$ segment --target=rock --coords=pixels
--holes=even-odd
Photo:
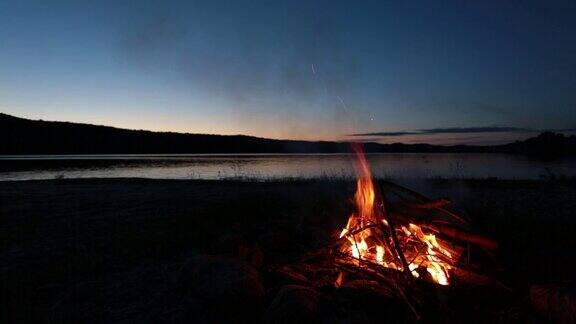
[[[251,322],[259,320],[262,309],[264,290],[256,270],[248,264],[237,259],[211,256],[198,256],[190,260],[181,270],[177,280],[177,288],[182,296],[186,299],[184,316],[183,321],[193,322],[197,321],[220,322]]]
[[[532,304],[535,309],[545,320],[560,323],[576,323],[576,287],[572,286],[566,286],[549,284],[547,285],[533,285],[530,289],[530,299]]]
[[[304,286],[294,285],[286,285],[280,289],[265,314],[264,322],[269,323],[307,323],[319,320],[319,310],[321,303],[326,297],[313,289]]]

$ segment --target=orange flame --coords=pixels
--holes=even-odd
[[[375,223],[378,221],[376,218],[374,205],[376,197],[370,167],[364,153],[363,148],[360,144],[354,144],[352,147],[356,154],[357,160],[356,166],[358,173],[358,178],[355,196],[354,196],[356,205],[358,208],[358,217],[360,221],[360,226],[364,226],[370,222]]]
[[[392,230],[384,217],[385,213],[383,201],[376,192],[369,164],[362,148],[361,144],[354,144],[353,149],[356,154],[356,166],[358,177],[354,200],[357,211],[350,216],[346,226],[340,233],[340,238],[346,237],[347,241],[340,250],[356,259],[375,263],[388,268],[402,270],[402,264],[396,255],[388,249],[393,243],[388,235],[383,232]],[[442,285],[449,285],[449,272],[451,268],[444,260],[453,258],[451,253],[441,245],[433,234],[426,234],[419,225],[409,224],[408,228],[404,226],[397,228],[395,232],[401,242],[401,251],[409,262],[408,267],[413,276],[419,278],[424,272],[418,270],[425,270],[432,281]],[[342,280],[340,276],[338,286]]]

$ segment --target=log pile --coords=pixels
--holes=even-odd
[[[499,246],[495,240],[472,232],[468,220],[461,215],[447,208],[450,203],[449,198],[430,199],[412,190],[391,182],[381,181],[378,184],[386,205],[386,210],[382,213],[386,229],[379,229],[379,224],[369,223],[352,231],[341,237],[335,237],[333,243],[316,251],[312,251],[293,263],[279,267],[276,271],[291,282],[322,290],[353,286],[371,289],[383,297],[402,301],[416,319],[420,319],[424,308],[428,308],[433,303],[437,308],[439,292],[448,294],[462,288],[473,286],[494,286],[500,284],[489,275],[490,266],[485,262],[490,259],[491,252]],[[402,234],[410,224],[415,224],[441,239],[452,258],[448,258],[440,253],[434,255],[434,260],[448,264],[451,270],[451,281],[449,286],[442,286],[435,283],[425,269],[412,266],[413,259],[409,259],[405,247],[401,246],[406,238],[396,234]],[[390,267],[369,259],[355,257],[341,248],[348,238],[346,237],[368,229],[391,233],[385,250],[391,252],[397,259],[400,266]]]

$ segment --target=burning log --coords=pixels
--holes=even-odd
[[[414,200],[418,201],[425,206],[435,209],[449,216],[453,219],[463,224],[468,224],[468,221],[463,217],[452,211],[446,209],[439,203],[434,203],[434,201],[421,194],[417,192],[397,184],[387,181],[379,181],[382,187],[391,189],[391,192],[398,196],[403,198],[408,197]]]
[[[467,231],[454,225],[441,223],[440,222],[434,223],[427,221],[418,222],[422,227],[448,238],[469,244],[475,245],[488,250],[494,250],[498,248],[498,242],[492,238]],[[394,218],[399,220],[402,224],[409,224],[411,220],[409,215],[403,212],[394,211],[390,213]]]
[[[382,206],[383,214],[385,218],[382,220],[385,220],[390,229],[392,240],[398,256],[402,264],[402,268],[407,275],[410,276],[410,270],[403,251],[398,238],[396,231],[395,222],[391,216],[386,212],[385,203]],[[382,222],[381,226],[384,227],[385,222]],[[384,200],[384,196],[382,196],[383,202]]]
[[[475,245],[488,250],[494,250],[498,248],[498,242],[492,238],[464,231],[457,228],[453,226],[447,225],[435,225],[433,226],[428,226],[430,229],[448,237],[467,243]]]

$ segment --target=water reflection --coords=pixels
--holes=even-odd
[[[177,179],[218,179],[237,178],[258,179],[262,180],[280,178],[312,178],[323,177],[350,178],[355,176],[351,156],[345,154],[291,155],[267,154],[265,155],[107,155],[85,156],[5,156],[0,158],[0,180],[19,180],[65,178],[111,178],[127,177]],[[576,176],[576,159],[572,158],[550,161],[539,161],[520,156],[497,154],[420,154],[401,153],[397,154],[369,154],[368,159],[371,164],[375,176],[379,178],[432,178],[436,177],[457,178],[483,178],[487,177],[533,179],[551,175],[572,177]]]

